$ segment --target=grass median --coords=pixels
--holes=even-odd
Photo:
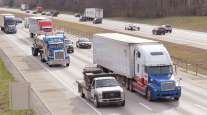
[[[190,70],[195,71],[195,70],[199,72],[200,73],[207,75],[207,60],[206,62],[207,56],[207,50],[205,50],[188,46],[181,45],[173,43],[165,42],[166,41],[161,41],[166,47],[170,53],[170,55],[177,61],[174,63],[177,63],[184,68],[187,67],[184,65],[191,65],[191,67],[189,67]],[[54,19],[53,22],[54,22],[54,26],[59,29],[64,28],[64,30],[72,34],[80,35],[85,36],[90,38],[95,33],[112,32],[114,31],[103,29],[96,27],[85,25],[72,22],[57,20],[58,19]],[[172,22],[168,24],[175,23],[178,27],[180,26],[186,29],[193,28],[197,23],[200,27],[204,27],[202,29],[206,28],[207,31],[207,26],[205,26],[207,23],[207,21],[205,21],[203,19],[207,18],[207,17],[195,17],[184,23],[183,20],[187,20],[187,18],[192,18],[190,17],[175,17],[175,19],[168,18],[158,19],[149,19],[137,21],[141,23],[157,24],[161,24],[170,22]],[[16,13],[17,15],[22,17],[27,16],[27,15]],[[203,21],[197,22],[196,19],[198,18],[199,20],[199,18],[203,20]],[[188,23],[193,23],[190,25],[188,25]],[[129,21],[134,21],[130,19]],[[165,20],[167,21],[162,21]],[[206,22],[205,24],[203,23]]]
[[[9,82],[13,81],[14,83],[14,78],[12,76],[5,67],[3,62],[0,58],[0,115],[27,115],[28,112],[32,112],[29,110],[24,110],[12,111],[9,107]]]

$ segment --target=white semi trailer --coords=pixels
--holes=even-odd
[[[92,21],[93,20],[96,18],[101,19],[103,18],[103,9],[97,8],[86,8],[84,12],[84,15],[87,19]]]
[[[173,98],[177,100],[181,97],[181,87],[179,86],[174,78],[173,71],[173,65],[169,54],[164,45],[157,41],[140,38],[116,33],[104,33],[102,34],[98,34],[94,35],[93,42],[93,63],[104,70],[106,72],[112,72],[119,75],[118,80],[122,82],[129,90],[138,92],[146,96],[149,101],[162,98]]]

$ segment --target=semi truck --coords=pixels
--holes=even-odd
[[[164,98],[171,99],[179,100],[181,93],[181,86],[179,86],[179,82],[175,80],[173,72],[173,64],[171,60],[170,56],[164,45],[157,41],[151,40],[115,33],[105,33],[101,34],[95,34],[93,40],[93,63],[104,70],[106,72],[112,72],[118,75],[117,79],[125,86],[131,91],[139,93],[145,96],[150,101]]]
[[[29,17],[28,19],[28,23],[29,27],[30,37],[33,38],[38,35],[50,33],[52,32],[52,27],[53,29],[52,24],[52,20],[49,19],[45,17]]]
[[[100,107],[105,104],[117,104],[123,106],[125,105],[125,94],[123,88],[119,85],[117,80],[115,79],[116,75],[117,74],[109,73],[104,73],[101,68],[99,68],[95,65],[89,65],[91,66],[86,66],[83,70],[83,78],[85,79],[77,81],[78,85],[78,90],[82,97],[85,98],[94,103],[97,108]]]
[[[41,60],[42,62],[47,63],[50,67],[54,65],[63,65],[67,67],[69,66],[70,62],[70,58],[64,45],[64,41],[65,37],[63,34],[53,34],[49,35],[40,35],[36,37],[33,39],[32,54],[34,56],[38,56],[40,53]]]
[[[44,10],[42,5],[37,5],[36,10],[37,13],[42,13],[43,11]]]
[[[86,8],[84,12],[84,17],[89,21],[91,21],[99,19],[100,21],[100,18],[102,23],[103,15],[103,9],[99,8]]]
[[[16,33],[17,31],[16,25],[17,25],[15,16],[12,14],[0,14],[0,25],[1,31],[4,31],[6,33]]]
[[[29,5],[27,4],[21,4],[21,10],[24,11],[29,9]]]

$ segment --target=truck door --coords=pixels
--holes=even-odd
[[[134,67],[135,65],[134,70],[134,76],[135,76],[134,78],[133,87],[140,92],[144,93],[144,91],[146,87],[146,79],[143,74],[143,65],[142,67],[143,63],[143,58],[144,58],[142,54],[139,50],[140,49],[135,49],[134,54]]]

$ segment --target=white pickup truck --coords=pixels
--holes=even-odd
[[[77,81],[78,85],[78,90],[81,94],[82,97],[87,99],[91,101],[95,104],[96,107],[100,107],[101,105],[108,104],[118,104],[122,106],[126,105],[125,104],[125,94],[123,88],[120,86],[115,78],[116,74],[110,73],[103,73],[103,72],[100,68],[96,67],[85,67],[83,70],[84,79],[80,81]]]

